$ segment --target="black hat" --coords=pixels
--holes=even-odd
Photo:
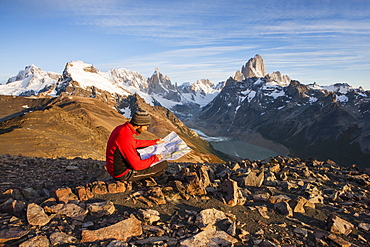
[[[141,109],[140,109],[134,113],[130,121],[131,124],[134,125],[139,126],[143,126],[150,125],[151,123],[151,118],[148,112],[145,111]]]

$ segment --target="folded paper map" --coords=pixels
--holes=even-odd
[[[138,149],[138,151],[141,157],[141,159],[146,159],[156,154],[160,154],[162,155],[164,160],[176,160],[180,158],[192,150],[192,149],[188,147],[184,141],[174,132],[173,131],[169,134],[163,139],[164,143],[162,143],[150,146],[142,149]],[[152,166],[156,164],[155,162]]]

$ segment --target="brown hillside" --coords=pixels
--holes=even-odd
[[[62,156],[68,158],[80,157],[85,158],[91,158],[100,160],[104,159],[105,148],[105,144],[111,129],[115,126],[127,120],[105,104],[97,100],[90,98],[68,98],[66,97],[55,100],[49,104],[45,105],[38,109],[28,108],[30,111],[27,113],[0,123],[0,153],[5,154],[20,154],[28,156],[54,158]]]
[[[2,106],[0,112],[0,154],[22,155],[33,157],[55,158],[60,157],[73,158],[77,157],[104,160],[106,143],[111,131],[117,126],[127,121],[113,106],[94,98],[80,97],[37,98],[12,97],[0,97]],[[178,133],[194,151],[182,158],[179,162],[221,162],[220,158],[210,153],[215,152],[206,141],[196,136],[191,136],[192,132],[168,110],[162,107],[152,107],[143,102],[139,105],[151,113],[153,121],[149,132],[141,134],[138,138],[149,139],[163,137],[172,131]]]

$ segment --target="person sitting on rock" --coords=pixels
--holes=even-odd
[[[159,176],[164,173],[168,166],[168,162],[165,160],[153,166],[150,165],[163,159],[162,155],[158,154],[152,156],[146,159],[142,159],[137,151],[137,148],[141,148],[165,142],[161,139],[151,140],[139,140],[133,137],[134,135],[138,135],[147,129],[151,123],[151,118],[148,112],[140,109],[134,113],[130,121],[116,127],[112,132],[107,143],[106,154],[106,168],[108,172],[115,180],[124,181],[135,181]]]

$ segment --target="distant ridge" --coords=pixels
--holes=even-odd
[[[315,83],[305,85],[278,71],[268,74],[261,55],[257,54],[224,82],[214,84],[205,78],[193,83],[173,84],[168,76],[164,75],[156,67],[151,77],[146,78],[138,73],[123,69],[113,69],[103,73],[93,66],[82,61],[74,61],[67,63],[62,73],[45,72],[33,65],[28,66],[17,75],[9,79],[7,85],[0,85],[0,94],[42,98],[74,97],[93,98],[104,103],[123,117],[130,118],[134,108],[130,107],[130,98],[139,98],[151,107],[164,107],[186,125],[199,129],[210,136],[220,136],[244,141],[256,145],[264,146],[266,142],[274,142],[287,147],[292,155],[306,158],[315,156],[321,159],[332,159],[344,164],[363,163],[370,159],[370,92],[360,87],[356,89],[347,83],[338,83],[327,86],[321,86]],[[161,117],[169,118],[169,114]]]

